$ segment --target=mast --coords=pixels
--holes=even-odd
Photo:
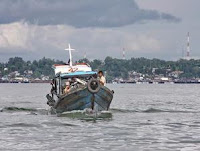
[[[73,63],[72,65],[73,62],[72,59],[72,52],[71,51],[76,49],[72,49],[70,45],[71,44],[68,44],[68,48],[64,49],[69,51],[70,61],[69,63],[72,68]]]

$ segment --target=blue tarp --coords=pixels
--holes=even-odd
[[[87,72],[79,71],[78,72],[66,73],[60,74],[61,79],[62,78],[73,77],[78,77],[76,76],[81,77],[92,75],[98,74],[96,73],[98,72],[91,71]]]

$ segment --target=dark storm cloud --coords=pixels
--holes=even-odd
[[[64,24],[71,25],[75,27],[118,27],[135,23],[148,20],[164,20],[172,22],[176,22],[180,21],[179,18],[169,14],[159,12],[155,10],[148,10],[140,9],[137,4],[134,0],[0,0],[0,24],[4,24],[22,20],[32,23],[43,25],[51,25]]]

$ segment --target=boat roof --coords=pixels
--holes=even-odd
[[[55,75],[60,74],[64,73],[63,74],[75,72],[88,72],[92,71],[91,67],[87,64],[83,63],[78,63],[80,64],[76,64],[72,66],[68,65],[69,64],[61,65],[57,64],[53,65],[53,70],[54,68]]]
[[[62,78],[66,78],[79,77],[84,77],[91,76],[97,74],[97,72],[91,71],[85,71],[87,72],[83,71],[79,71],[75,72],[67,73],[62,73],[59,75],[58,76]]]

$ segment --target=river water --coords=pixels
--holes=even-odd
[[[154,84],[140,84],[124,85],[118,84],[108,85],[109,88],[113,89],[115,93],[111,108],[112,118],[88,120],[66,117],[60,117],[48,114],[48,107],[46,103],[45,95],[49,92],[50,84],[0,84],[0,150],[8,150],[15,151],[32,150],[79,151],[107,150],[142,151],[154,151],[158,150],[167,151],[187,151],[200,150],[200,85],[186,85],[164,84],[158,85]]]

